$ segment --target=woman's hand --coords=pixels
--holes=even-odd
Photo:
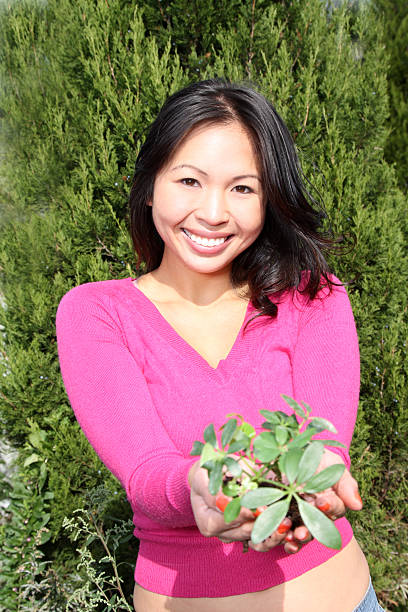
[[[314,505],[331,519],[335,520],[344,516],[347,508],[354,510],[361,510],[363,505],[358,490],[358,483],[351,475],[347,467],[337,483],[330,488],[318,493],[314,497]],[[319,472],[333,464],[345,464],[340,456],[329,450],[325,449],[322,459],[317,472]]]
[[[220,541],[228,543],[236,541],[247,541],[250,548],[259,551],[266,551],[273,547],[283,543],[291,524],[290,519],[285,519],[275,532],[267,540],[255,546],[250,540],[253,525],[256,517],[250,509],[242,508],[237,518],[230,523],[225,523],[223,512],[216,507],[216,496],[211,495],[208,490],[208,477],[207,470],[199,467],[198,460],[189,470],[189,481],[191,488],[191,503],[197,526],[201,533],[207,537],[217,537]]]
[[[347,467],[342,476],[336,484],[332,487],[314,495],[305,495],[304,499],[315,506],[333,521],[344,516],[347,508],[354,510],[361,510],[363,505],[358,490],[358,483],[351,475]],[[285,551],[290,553],[299,551],[301,545],[311,540],[312,538],[306,527],[303,525],[298,527],[292,532],[288,533],[285,546]],[[345,464],[340,456],[326,448],[318,468],[317,473],[334,464]]]

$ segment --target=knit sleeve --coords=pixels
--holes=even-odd
[[[312,407],[312,416],[324,417],[333,423],[339,433],[322,432],[317,438],[335,439],[346,445],[346,449],[331,447],[326,447],[341,456],[348,468],[350,468],[349,449],[354,429],[357,413],[360,382],[360,365],[357,332],[348,296],[343,286],[334,286],[330,295],[327,289],[323,289],[316,299],[303,306],[299,319],[298,335],[293,357],[293,381],[295,398],[306,402]],[[340,282],[334,277],[334,282]]]
[[[196,459],[186,458],[179,452],[170,439],[160,420],[151,397],[143,372],[128,349],[118,318],[110,304],[110,296],[100,295],[92,286],[98,283],[88,283],[74,288],[62,298],[57,311],[56,322],[58,349],[61,373],[68,397],[78,422],[90,443],[102,461],[117,478],[125,489],[129,501],[134,511],[140,511],[156,522],[173,527],[181,527],[195,525],[190,499],[190,490],[187,478],[189,469]]]

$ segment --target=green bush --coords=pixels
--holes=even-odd
[[[292,130],[305,172],[325,202],[335,233],[354,233],[357,245],[331,264],[340,279],[354,281],[348,287],[360,338],[362,374],[360,411],[352,447],[353,472],[360,484],[365,509],[349,517],[370,565],[375,588],[388,610],[396,610],[407,601],[407,432],[407,325],[406,290],[408,273],[406,204],[397,184],[395,171],[383,158],[388,132],[387,57],[380,24],[368,9],[358,9],[351,2],[338,9],[316,0],[199,3],[193,18],[187,1],[137,3],[99,0],[19,0],[1,7],[0,32],[1,199],[0,278],[4,307],[0,311],[2,325],[0,419],[3,436],[19,451],[17,479],[8,484],[16,491],[7,510],[1,510],[0,600],[7,611],[19,610],[28,593],[30,610],[64,610],[74,600],[87,610],[130,604],[138,542],[123,535],[132,514],[118,483],[98,459],[75,420],[59,376],[54,323],[58,301],[73,286],[85,282],[136,275],[128,230],[127,196],[135,158],[148,125],[168,95],[191,81],[215,76],[255,80],[280,111]],[[84,522],[85,511],[93,512],[89,494],[103,486],[108,505],[98,506],[98,523]],[[96,524],[111,535],[104,542],[124,566],[100,562],[107,552],[101,539],[88,540]],[[28,592],[17,569],[25,553],[35,561]],[[34,506],[44,522],[23,523]],[[35,537],[45,527],[48,541]],[[121,595],[115,571],[124,579]],[[104,604],[103,590],[116,604]],[[82,550],[82,561],[78,562],[76,548]]]

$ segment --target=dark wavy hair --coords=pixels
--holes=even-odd
[[[322,205],[307,190],[291,134],[272,104],[256,90],[253,84],[229,82],[225,79],[215,78],[191,84],[169,97],[151,126],[138,155],[130,195],[130,232],[139,267],[143,260],[148,273],[160,266],[164,250],[164,244],[152,221],[152,207],[146,204],[152,198],[156,175],[167,163],[187,133],[199,124],[226,124],[237,121],[244,127],[252,141],[258,160],[266,209],[263,229],[255,241],[232,262],[230,279],[233,287],[238,288],[248,282],[249,297],[259,313],[255,316],[267,315],[276,318],[279,294],[290,289],[298,289],[312,300],[324,285],[330,290],[334,283],[329,279],[330,270],[323,252],[334,248],[342,239],[334,239],[331,233],[322,229],[323,219],[327,216]]]

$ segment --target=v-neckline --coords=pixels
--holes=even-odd
[[[132,284],[130,285],[147,307],[140,310],[140,314],[178,351],[181,356],[206,369],[216,376],[221,374],[228,364],[228,370],[232,372],[241,361],[245,352],[242,341],[243,329],[246,323],[250,313],[254,308],[251,301],[248,301],[244,317],[234,342],[228,354],[225,358],[220,360],[215,368],[190,344],[185,340],[167,320],[162,314],[155,304],[148,298],[134,282],[135,278],[129,277],[128,281]]]

